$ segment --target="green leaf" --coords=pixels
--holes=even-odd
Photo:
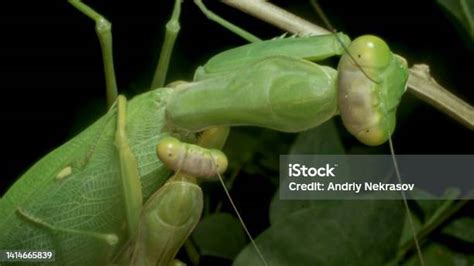
[[[241,165],[251,161],[257,149],[259,144],[257,139],[246,131],[237,129],[233,129],[230,133],[228,140],[225,146],[224,152],[229,159],[229,163],[233,164]]]
[[[464,241],[474,243],[474,218],[466,217],[462,217],[450,223],[446,226],[444,227],[442,232],[449,235]]]
[[[310,207],[300,209],[290,214],[273,225],[256,239],[257,244],[270,265],[381,265],[392,258],[396,253],[405,215],[402,201],[380,201],[366,200],[364,201],[317,201]],[[261,262],[253,247],[247,246],[234,261],[234,265],[260,265]]]
[[[438,200],[431,194],[423,190],[419,189],[416,189],[410,192],[410,193],[413,198],[429,198],[426,200],[417,200],[416,203],[420,209],[421,210],[423,219],[426,220],[430,218],[437,211],[439,207],[443,205],[443,200]]]
[[[435,196],[427,192],[420,189],[416,189],[411,192],[412,197],[419,198],[425,198],[428,200],[417,200],[416,202],[421,212],[421,217],[414,214],[412,214],[415,230],[417,232],[426,228],[438,222],[438,220],[446,219],[445,214],[452,205],[454,201],[452,200],[437,200]],[[407,219],[405,220],[405,224],[400,243],[401,246],[413,241],[413,232],[407,216]],[[454,199],[459,196],[459,189],[450,188],[445,191],[443,198],[450,199]]]
[[[408,214],[406,216],[402,232],[402,235],[400,239],[400,246],[401,246],[409,241],[413,242],[414,237],[413,230],[410,223]],[[422,228],[422,224],[418,217],[412,214],[412,218],[414,229],[415,227],[415,232],[417,232]]]
[[[300,133],[290,149],[290,154],[344,154],[345,150],[336,127],[335,125],[334,118],[328,121],[317,127],[304,132]]]
[[[232,129],[225,147],[224,152],[228,157],[231,168],[241,168],[241,166],[246,173],[257,174],[264,171],[264,169],[270,169],[276,171],[279,169],[279,157],[274,155],[287,153],[288,149],[286,138],[293,138],[293,134],[284,134],[280,132],[265,129],[245,128],[237,128]]]
[[[247,243],[245,234],[238,219],[227,213],[217,213],[205,217],[197,226],[192,235],[192,238],[198,247],[202,255],[224,258],[232,260]]]
[[[258,151],[260,156],[258,163],[264,167],[271,170],[275,171],[279,171],[279,156],[275,156],[275,155],[287,153],[289,148],[288,141],[285,141],[285,138],[288,137],[295,138],[291,135],[282,133],[271,130],[262,130],[259,139],[260,147]]]
[[[290,154],[344,154],[345,152],[340,136],[335,124],[334,119],[328,121],[317,127],[304,132],[300,133],[293,143],[290,150]],[[277,222],[280,218],[285,218],[293,212],[303,209],[317,206],[321,206],[319,201],[289,200],[283,201],[279,200],[279,193],[278,190],[272,201],[270,209],[270,223],[273,224]],[[333,201],[324,201],[329,204]]]
[[[455,18],[457,22],[461,24],[465,31],[466,31],[473,41],[474,39],[474,1],[470,0],[437,0],[438,4],[442,6],[445,10]]]
[[[472,258],[469,258],[463,254],[457,253],[440,244],[436,243],[432,243],[423,248],[422,252],[425,265],[448,266],[454,266],[458,265],[461,266],[472,265]],[[410,266],[416,266],[420,265],[419,259],[417,254],[415,252],[407,262],[402,265]]]

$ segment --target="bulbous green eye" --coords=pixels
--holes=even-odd
[[[380,70],[384,69],[389,66],[392,59],[392,54],[387,44],[383,40],[376,36],[370,35],[365,35],[357,38],[349,45],[348,51],[352,57],[356,61],[358,65],[368,71],[375,70]]]
[[[180,141],[173,137],[164,137],[164,138],[160,140],[160,141],[156,147],[156,151],[159,158],[166,163],[175,162],[179,155],[180,149],[181,149],[183,144]]]
[[[228,161],[226,155],[222,152],[218,150],[211,150],[211,155],[218,172],[221,174],[223,174],[227,168],[228,166]]]

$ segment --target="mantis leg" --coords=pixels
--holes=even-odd
[[[175,41],[177,37],[180,30],[179,18],[181,10],[181,0],[175,0],[174,8],[172,14],[171,18],[166,25],[165,37],[159,60],[153,79],[150,89],[154,89],[156,88],[163,87],[165,83],[167,73],[172,51],[174,47]]]
[[[197,143],[200,146],[210,149],[222,149],[224,146],[230,131],[230,127],[221,126],[219,127],[212,127],[206,130],[199,135]]]
[[[191,233],[199,221],[202,212],[203,204],[203,197],[201,188],[196,183],[196,179],[185,174],[182,174],[178,172],[172,177],[156,192],[151,196],[144,206],[140,218],[140,222],[138,232],[138,236],[131,260],[131,265],[171,265],[177,253]]]
[[[112,42],[111,23],[105,19],[102,15],[98,13],[80,0],[69,0],[69,3],[79,10],[81,12],[87,16],[95,21],[96,25],[96,31],[101,47],[103,59],[105,76],[106,84],[107,102],[109,107],[114,103],[118,95],[113,61]]]
[[[44,228],[49,230],[53,232],[60,232],[65,233],[82,235],[84,236],[93,238],[103,242],[111,246],[118,244],[118,239],[117,235],[113,234],[100,233],[96,232],[80,230],[68,228],[64,228],[53,225],[35,216],[22,208],[17,208],[17,214],[21,217],[27,221]]]
[[[197,184],[197,178],[178,169],[175,169],[175,174],[167,181],[165,185],[152,195],[145,204],[139,220],[138,233],[131,259],[131,265],[169,265],[176,263],[175,256],[187,239],[199,221],[202,212],[203,204],[203,197],[201,188]],[[229,131],[227,127],[208,129],[198,138],[198,144],[209,147],[222,148]]]
[[[119,95],[117,99],[117,126],[115,139],[115,143],[118,152],[120,165],[120,175],[123,187],[123,191],[125,203],[127,219],[127,224],[129,233],[129,237],[133,242],[136,238],[141,210],[142,208],[142,195],[140,177],[138,170],[138,164],[129,144],[126,133],[126,99],[123,95]]]
[[[261,41],[261,39],[252,34],[245,30],[231,23],[208,9],[207,8],[201,0],[194,0],[195,3],[206,16],[206,17],[215,22],[234,33],[246,40],[250,42],[256,42]]]
[[[130,265],[170,265],[182,245],[199,221],[202,210],[202,191],[196,183],[196,179],[178,172],[162,187],[149,198],[147,202],[143,205],[140,179],[137,162],[128,142],[126,134],[126,106],[127,102],[124,96],[119,95],[117,99],[117,126],[115,142],[118,152],[120,164],[120,171],[123,188],[130,242],[133,246]],[[119,262],[123,259],[119,257]]]
[[[70,244],[61,245],[60,243],[64,243],[63,241],[75,242],[87,246],[87,249],[82,249],[87,255],[87,250],[90,252],[98,252],[102,255],[93,259],[93,265],[107,265],[120,240],[118,236],[111,232],[95,231],[92,229],[85,229],[66,227],[56,224],[51,219],[36,212],[35,208],[30,210],[17,206],[16,211],[16,215],[30,226],[41,230],[37,232],[40,236],[42,231],[48,232],[50,238],[45,243],[50,242],[56,252],[55,261],[55,265],[76,264],[82,264],[78,261],[72,262],[66,251],[66,253],[62,252],[69,249]],[[77,247],[74,243],[73,246]]]

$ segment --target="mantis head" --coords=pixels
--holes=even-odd
[[[175,171],[182,171],[196,177],[210,177],[224,173],[228,165],[228,160],[224,153],[216,149],[208,149],[195,145],[182,142],[173,137],[163,137],[157,145],[156,150],[158,158],[168,167]]]
[[[392,53],[386,43],[378,37],[370,35],[365,35],[354,40],[347,49],[346,53],[342,56],[338,68],[338,105],[343,122],[348,131],[364,144],[371,145],[379,145],[386,142],[395,129],[396,117],[396,109],[406,88],[408,76],[407,64],[404,59]]]

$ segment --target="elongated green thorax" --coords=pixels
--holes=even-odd
[[[212,126],[231,126],[244,125],[264,127],[287,132],[297,132],[317,126],[335,115],[337,111],[335,83],[336,71],[328,67],[320,66],[304,60],[281,56],[275,56],[258,61],[225,77],[208,79],[199,82],[191,83],[181,88],[177,88],[168,102],[166,113],[168,122],[173,126],[193,131],[199,131]]]
[[[348,49],[348,54],[343,54],[338,67],[338,105],[343,122],[348,131],[364,144],[371,145],[379,145],[387,141],[394,130],[396,122],[396,109],[406,88],[408,73],[406,61],[397,55],[392,54],[386,43],[378,37],[368,35],[359,37],[353,41]]]

